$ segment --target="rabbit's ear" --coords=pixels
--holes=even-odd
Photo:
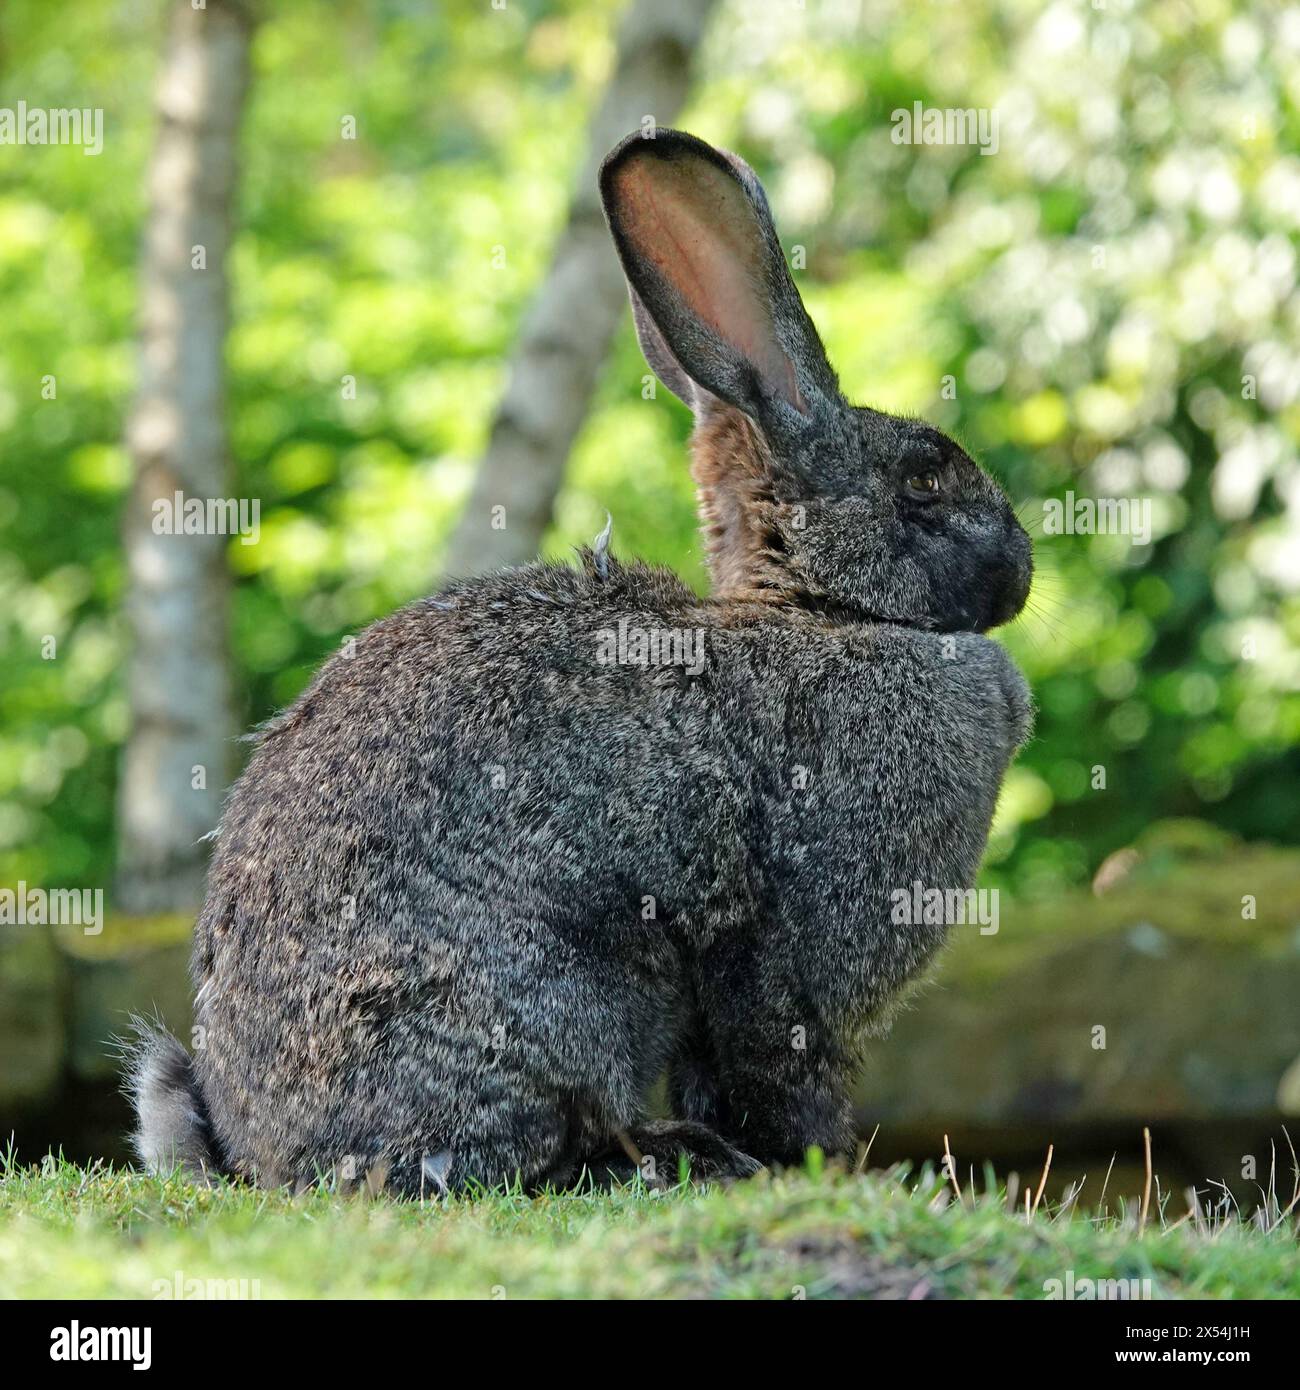
[[[629,283],[629,295],[638,342],[646,360],[657,378],[694,411],[700,407],[699,391],[669,348],[662,334],[634,288]]]
[[[762,187],[745,162],[682,132],[660,129],[652,138],[630,135],[606,157],[599,177],[607,219],[630,287],[641,343],[651,366],[673,391],[695,407],[700,401],[682,393],[683,379],[749,414],[770,437],[798,437],[820,410],[840,400],[835,376],[788,271]]]

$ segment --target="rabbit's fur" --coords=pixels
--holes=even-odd
[[[846,405],[786,269],[759,183],[743,163],[684,134],[661,130],[653,140],[630,137],[606,159],[601,186],[647,359],[697,413],[696,468],[715,591],[701,600],[668,571],[612,558],[603,539],[572,568],[539,564],[453,584],[374,625],[326,664],[302,696],[266,728],[224,811],[194,951],[198,1048],[191,1064],[166,1036],[145,1037],[136,1071],[143,1158],[290,1182],[383,1166],[392,1189],[409,1194],[516,1178],[531,1187],[651,1156],[671,1176],[684,1152],[697,1174],[727,1176],[853,1142],[848,1092],[863,1035],[942,943],[945,927],[892,921],[892,890],[972,883],[1004,771],[1031,724],[1028,690],[1003,648],[976,632],[1015,615],[1029,587],[1029,544],[1001,493],[951,441],[927,426]],[[702,634],[702,663],[646,664],[607,659],[622,632]],[[646,1094],[665,1071],[674,1121],[647,1123]]]

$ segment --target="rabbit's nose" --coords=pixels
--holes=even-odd
[[[995,564],[991,574],[989,627],[995,627],[1011,620],[1019,614],[1027,599],[1031,588],[1033,572],[1032,546],[1028,536],[1018,524],[1013,524],[1004,553]]]

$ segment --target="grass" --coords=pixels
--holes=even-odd
[[[823,1166],[813,1153],[806,1168],[713,1190],[682,1185],[655,1194],[640,1186],[529,1197],[508,1189],[424,1204],[342,1194],[325,1182],[298,1196],[225,1182],[209,1188],[97,1165],[84,1169],[54,1158],[23,1168],[10,1156],[0,1173],[0,1293],[21,1297],[153,1298],[178,1289],[210,1296],[532,1298],[1042,1298],[1048,1280],[1149,1279],[1152,1298],[1300,1298],[1300,1258],[1295,1211],[1277,1207],[1254,1222],[1204,1212],[1167,1224],[1154,1205],[1143,1230],[1136,1201],[1104,1219],[1042,1204],[1031,1216],[1006,1192],[962,1193],[932,1169],[853,1173]]]

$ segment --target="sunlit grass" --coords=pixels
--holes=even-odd
[[[7,1161],[0,1182],[0,1290],[21,1297],[159,1297],[183,1289],[230,1290],[261,1297],[824,1298],[861,1297],[1043,1298],[1051,1280],[1134,1280],[1149,1297],[1300,1298],[1300,1259],[1294,1209],[1244,1221],[1230,1210],[1167,1222],[1154,1205],[1143,1230],[1137,1206],[1120,1206],[1104,1219],[1041,1201],[1031,1217],[1006,1190],[961,1191],[931,1167],[856,1174],[821,1164],[813,1155],[806,1168],[713,1190],[680,1185],[655,1193],[641,1185],[527,1196],[516,1188],[423,1203],[347,1194],[327,1180],[298,1195],[221,1181],[209,1187],[97,1165],[84,1169],[52,1157],[31,1168]]]

